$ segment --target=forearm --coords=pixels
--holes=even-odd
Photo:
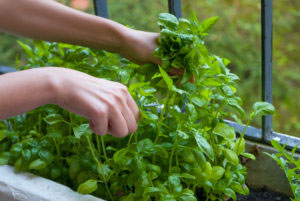
[[[125,36],[129,29],[122,25],[113,21],[87,14],[65,6],[52,0],[0,0],[0,30],[14,34],[41,40],[52,41],[75,44],[95,48],[109,50],[107,51],[121,52],[120,48],[124,47]]]
[[[137,122],[139,118],[139,109],[125,86],[119,83],[93,77],[84,73],[70,69],[54,67],[49,68],[44,67],[6,74],[0,76],[0,120],[23,113],[46,104],[55,104],[69,111],[82,116],[90,120],[90,126],[93,131],[100,135],[104,135],[110,133],[118,137],[122,137],[137,130]]]
[[[52,87],[51,82],[49,76],[44,69],[35,69],[31,70],[27,70],[19,72],[4,74],[6,75],[0,75],[0,120],[16,115],[21,114],[45,104],[52,103],[54,99],[53,92],[54,88]]]

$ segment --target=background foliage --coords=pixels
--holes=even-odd
[[[260,0],[246,0],[242,1],[236,0],[209,0],[205,1],[187,0],[182,1],[183,15],[185,18],[191,10],[194,10],[200,20],[209,17],[218,15],[220,18],[213,31],[208,41],[209,49],[217,54],[230,59],[232,72],[236,73],[243,81],[238,84],[238,95],[243,98],[246,110],[248,110],[253,102],[260,100],[261,96],[260,83],[261,66],[260,25]],[[300,111],[296,109],[300,107],[298,99],[300,96],[300,88],[298,87],[300,83],[300,68],[298,68],[300,49],[300,40],[298,36],[300,27],[300,16],[299,12],[300,2],[291,0],[283,0],[279,1],[274,1],[274,29],[273,60],[274,68],[273,95],[274,103],[277,112],[273,119],[274,129],[279,132],[300,136]],[[124,24],[134,24],[135,28],[150,31],[158,31],[155,21],[158,13],[167,11],[167,0],[108,0],[110,18]],[[15,58],[17,54],[22,61],[23,56],[16,40],[27,40],[0,33],[0,64],[14,66]],[[77,3],[60,0],[62,2],[73,5],[78,5],[78,0]],[[87,12],[92,12],[92,6],[91,2]],[[260,127],[260,121],[256,120],[255,125]]]

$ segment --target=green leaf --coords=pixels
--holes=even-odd
[[[203,83],[204,85],[209,86],[221,86],[222,84],[223,83],[219,80],[215,78],[208,78],[204,80]]]
[[[259,115],[271,115],[275,113],[275,109],[273,105],[271,103],[265,102],[256,102],[256,104],[255,102],[253,106],[254,112],[254,116]]]
[[[234,128],[233,128],[227,124],[225,123],[218,123],[214,129],[214,131],[213,129],[214,134],[219,135],[227,139],[231,140],[235,139],[235,132]]]
[[[235,88],[234,87],[225,85],[225,86],[222,87],[222,90],[225,95],[230,97],[234,95],[235,93]]]
[[[204,155],[200,150],[193,148],[192,151],[193,155],[194,153],[194,158],[195,158],[199,166],[201,166],[204,170],[206,166],[206,159]]]
[[[207,104],[207,100],[204,98],[200,98],[195,96],[191,98],[191,101],[196,105],[200,107],[202,107],[206,105]]]
[[[159,119],[157,115],[149,111],[141,111],[142,116],[146,119],[150,120],[155,121]]]
[[[224,153],[227,160],[235,165],[238,165],[239,164],[239,160],[237,154],[233,151],[229,149],[224,149]]]
[[[169,13],[160,13],[158,17],[159,23],[160,21],[161,25],[163,25],[169,28],[173,29],[177,28],[177,27],[179,23],[176,17],[173,15]]]
[[[207,161],[206,163],[205,172],[207,179],[209,179],[211,177],[212,173],[212,168],[211,163]]]
[[[172,175],[177,176],[180,178],[191,179],[195,179],[197,178],[193,175],[186,173],[176,174],[176,173]]]
[[[272,145],[277,151],[282,152],[284,149],[277,140],[272,139],[271,142]]]
[[[163,192],[162,188],[156,187],[146,187],[143,193],[143,196],[152,195],[157,195],[161,193],[163,193]]]
[[[0,155],[0,165],[7,165],[10,157],[10,153],[8,152],[2,152]]]
[[[180,193],[182,191],[182,187],[180,179],[177,175],[172,175],[168,177],[169,188],[172,192],[176,193]]]
[[[69,176],[73,179],[77,176],[81,169],[80,161],[77,159],[71,159],[70,165],[69,168]]]
[[[241,155],[247,158],[249,158],[253,160],[255,160],[256,159],[254,155],[249,153],[241,153]]]
[[[219,166],[213,166],[212,169],[212,173],[211,178],[213,181],[217,181],[222,178],[225,172],[225,169],[223,167]]]
[[[0,130],[0,142],[6,138],[7,136],[6,130]]]
[[[109,176],[111,175],[112,171],[107,164],[99,164],[98,168],[97,166],[97,171],[101,176],[102,179],[108,181]]]
[[[230,197],[235,201],[236,201],[237,197],[236,199],[236,194],[233,190],[229,188],[225,188],[224,193],[226,195]]]
[[[45,150],[41,150],[38,155],[39,155],[40,159],[41,159],[47,163],[48,164],[50,164],[54,159],[54,157],[49,151]]]
[[[227,98],[226,100],[229,106],[233,107],[235,109],[239,112],[242,117],[243,117],[245,113],[243,109],[235,98]]]
[[[38,170],[40,170],[46,167],[47,165],[48,164],[44,161],[40,159],[35,159],[37,160],[32,161],[29,166],[29,169]]]
[[[199,31],[202,32],[206,32],[210,29],[211,29],[213,25],[217,22],[219,17],[217,16],[213,17],[212,17],[205,20],[200,24]]]
[[[59,114],[50,114],[48,115],[44,118],[43,119],[46,123],[50,125],[55,125],[53,124],[59,123],[64,121],[63,117]]]
[[[20,41],[17,41],[20,46],[22,47],[29,58],[33,58],[34,56],[32,48],[28,45]]]
[[[92,132],[89,127],[89,124],[82,124],[78,126],[73,128],[73,131],[76,138],[80,139],[81,136],[85,134],[92,134]]]
[[[21,154],[23,159],[26,161],[30,161],[31,157],[31,150],[27,149],[23,150],[22,150]]]
[[[53,167],[50,172],[51,179],[55,180],[56,179],[61,175],[61,169],[57,167]]]
[[[239,183],[235,181],[234,181],[231,186],[232,189],[236,192],[240,194],[248,196],[249,194],[249,190],[247,186],[247,185],[244,184],[242,185]]]
[[[192,121],[196,121],[197,119],[197,113],[196,109],[194,105],[190,103],[187,103],[186,105],[186,109],[189,116],[189,119]]]
[[[92,180],[87,180],[87,181],[79,185],[77,189],[78,193],[83,194],[89,194],[97,190],[98,187],[97,180],[94,180],[90,179]]]
[[[127,160],[126,154],[127,156],[128,152],[128,149],[124,148],[116,152],[115,153],[113,156],[113,161],[117,164],[121,164],[125,161]]]
[[[18,172],[22,171],[23,165],[23,161],[21,157],[17,159],[14,164],[15,170],[17,172]]]
[[[235,151],[237,155],[239,155],[245,152],[245,139],[242,137],[241,137],[237,139],[235,143],[234,150]]]
[[[208,156],[211,160],[214,160],[214,152],[212,147],[211,146],[204,137],[202,137],[200,133],[196,132],[194,135],[196,141],[198,146],[204,154]]]
[[[181,139],[185,139],[184,140],[189,138],[189,135],[182,131],[178,130],[176,131],[179,138],[180,137]]]
[[[152,141],[148,138],[147,138],[145,139],[144,139],[138,142],[137,145],[137,150],[139,153],[148,154],[153,152],[154,151],[153,146],[153,145]]]
[[[159,68],[159,69],[164,81],[165,81],[170,91],[173,87],[173,81],[165,71],[160,67]]]
[[[185,189],[184,189],[180,195],[179,200],[182,201],[197,201],[196,197],[194,195],[195,193],[191,190],[187,188]]]

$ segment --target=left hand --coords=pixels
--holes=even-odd
[[[152,54],[154,50],[158,45],[158,38],[160,35],[159,33],[147,32],[137,30],[129,29],[128,30],[125,34],[125,45],[126,43],[124,50],[119,51],[123,56],[127,58],[133,62],[139,64],[154,63],[160,65],[162,64],[162,61],[158,58],[153,56],[153,54]],[[184,68],[178,69],[174,68],[169,71],[170,76],[171,75],[175,75],[182,76],[184,72]]]

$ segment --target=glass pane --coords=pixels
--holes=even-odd
[[[123,24],[128,25],[137,29],[149,31],[159,31],[158,27],[156,23],[157,15],[162,12],[168,12],[168,7],[167,0],[121,0],[123,1],[117,0],[108,0],[108,5],[110,18],[114,20]]]
[[[277,111],[275,117],[274,115],[273,124],[274,130],[283,133],[300,137],[300,100],[299,102],[300,94],[300,70],[299,66],[300,60],[299,56],[300,54],[300,40],[299,36],[300,30],[300,13],[299,15],[300,2],[298,1],[280,0],[282,1],[273,1],[274,5],[273,36],[274,41],[273,48],[273,100]]]

